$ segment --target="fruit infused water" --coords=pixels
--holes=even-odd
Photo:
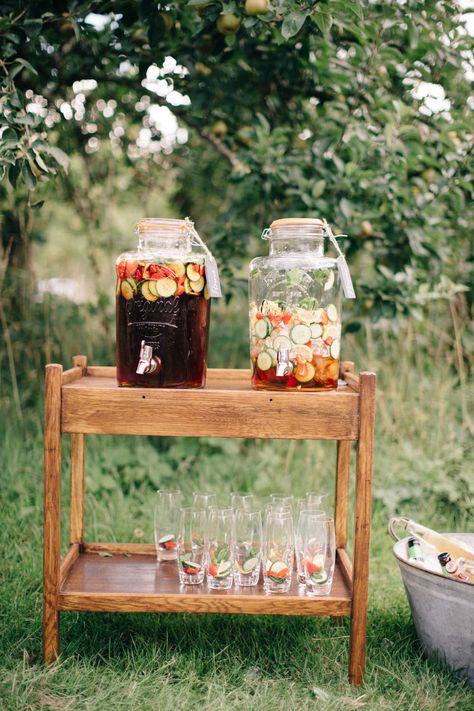
[[[137,251],[121,254],[116,263],[117,281],[116,292],[117,378],[119,385],[150,387],[201,387],[205,384],[210,302],[206,279],[205,255],[193,252],[187,221],[173,220],[144,220],[138,224],[139,244]]]
[[[316,300],[312,304],[315,308],[307,308],[308,300],[301,300],[304,306],[268,301],[264,301],[260,307],[253,301],[250,305],[250,327],[252,374],[252,384],[257,388],[264,388],[272,385],[288,389],[301,388],[314,390],[333,389],[337,387],[341,336],[341,322],[339,310],[335,304],[331,303],[322,308]],[[286,355],[284,372],[278,373],[279,354]]]
[[[310,390],[329,390],[337,387],[341,346],[341,284],[348,296],[353,297],[352,285],[345,260],[327,223],[318,219],[302,218],[290,218],[275,221],[261,236],[270,242],[269,255],[251,260],[249,276],[249,304],[250,352],[253,387],[261,389]],[[329,237],[339,254],[338,260],[324,255],[324,238]],[[340,276],[344,272],[343,285]]]

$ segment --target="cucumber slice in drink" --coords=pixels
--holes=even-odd
[[[323,326],[319,323],[313,323],[310,325],[311,331],[311,337],[315,339],[320,337],[322,335],[323,331]]]
[[[121,285],[121,294],[126,300],[130,300],[134,295],[136,291],[136,285],[134,280],[130,280],[126,279],[128,280],[123,281]]]
[[[160,545],[164,545],[164,544],[175,540],[175,536],[172,534],[169,534],[165,535],[158,540],[158,544]]]
[[[270,323],[268,319],[264,318],[259,320],[258,320],[255,326],[255,333],[258,338],[262,339],[266,338],[269,334],[270,330]]]
[[[142,294],[146,300],[153,302],[155,301],[159,298],[158,297],[155,292],[151,290],[149,281],[144,281],[141,286]]]
[[[339,324],[329,323],[324,329],[323,340],[330,338],[335,339],[340,338],[340,332],[341,330]]]
[[[314,573],[310,576],[313,581],[320,584],[324,583],[327,581],[328,577],[324,569]]]
[[[280,335],[273,339],[273,348],[277,350],[284,349],[291,350],[292,346],[293,345],[291,341],[286,335]]]
[[[288,567],[287,564],[283,561],[279,560],[273,563],[272,563],[271,567],[269,570],[276,575],[281,574],[281,572],[289,568]]]
[[[323,318],[324,310],[323,308],[319,308],[315,310],[313,315],[314,317],[314,321],[317,323],[322,323]]]
[[[298,344],[303,344],[311,339],[311,329],[306,324],[300,324],[293,327],[290,332],[290,336],[293,343]]]
[[[184,264],[180,261],[176,261],[178,262],[174,262],[167,265],[170,269],[172,269],[178,278],[184,275],[186,270]]]
[[[329,272],[329,275],[327,280],[324,285],[324,291],[329,291],[332,287],[334,284],[335,279],[334,270],[331,269]]]
[[[191,282],[191,286],[194,292],[198,293],[202,291],[203,290],[205,285],[205,281],[203,277],[198,278],[200,279]]]
[[[336,306],[333,304],[329,304],[326,309],[327,315],[330,321],[334,322],[337,321],[338,317],[338,312]]]
[[[192,561],[182,558],[181,561],[181,565],[188,574],[192,574],[193,575],[199,573],[201,570],[201,565]]]
[[[175,294],[177,288],[175,280],[169,277],[165,277],[155,280],[154,285],[154,289],[155,293],[159,296],[165,297],[169,297]]]
[[[230,573],[232,569],[232,565],[231,561],[224,561],[219,564],[215,578],[223,578],[227,577]]]
[[[244,562],[242,567],[243,573],[248,574],[252,572],[254,570],[258,563],[258,558],[253,557],[249,559]]]
[[[281,336],[287,337],[288,339],[288,333],[287,329],[282,329],[281,327],[277,327],[272,330],[269,337],[273,340],[272,341]]]
[[[272,359],[272,365],[275,366],[277,362],[277,353],[274,349],[269,347],[265,350]]]
[[[263,351],[258,354],[257,360],[257,366],[259,370],[264,371],[269,370],[272,366],[272,357],[267,351]]]
[[[308,346],[304,345],[296,345],[291,348],[290,356],[292,359],[298,356],[306,361],[312,361],[313,355],[312,349]]]
[[[196,281],[200,279],[199,265],[193,264],[188,264],[186,267],[186,274],[188,278],[191,282]]]
[[[335,339],[332,343],[330,347],[330,354],[332,358],[336,360],[339,358],[340,352],[340,341],[339,339]]]

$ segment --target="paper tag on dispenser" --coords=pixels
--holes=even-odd
[[[349,269],[344,255],[341,252],[336,261],[340,278],[344,294],[345,297],[349,299],[355,299],[356,297]]]
[[[210,297],[221,297],[222,295],[221,287],[218,269],[216,261],[212,254],[205,254],[205,271],[207,283],[208,291]]]

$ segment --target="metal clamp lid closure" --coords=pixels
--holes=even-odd
[[[337,238],[342,237],[347,237],[346,233],[335,235],[326,219],[320,220],[313,219],[295,218],[291,223],[294,225],[306,225],[310,224],[315,225],[320,225],[324,236],[326,236],[334,247],[338,255],[336,262],[345,298],[355,299],[356,297],[348,265],[344,255],[337,242]],[[273,235],[271,226],[262,230],[261,238],[265,240],[271,239]],[[290,224],[290,219],[287,223]]]

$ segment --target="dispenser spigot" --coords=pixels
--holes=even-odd
[[[141,375],[153,373],[161,368],[161,362],[159,358],[153,356],[153,347],[146,344],[144,339],[141,343],[140,358],[136,369],[136,373]]]
[[[289,359],[289,349],[283,348],[279,348],[277,352],[277,362],[276,369],[275,373],[277,377],[281,377],[288,376],[292,373],[293,369],[293,365]]]

